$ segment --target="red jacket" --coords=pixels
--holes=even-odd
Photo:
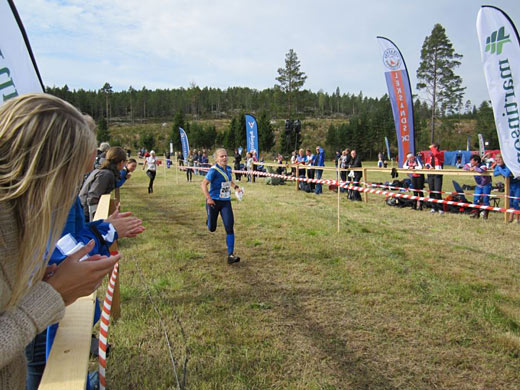
[[[433,147],[430,148],[431,153],[429,153],[426,157],[426,159],[425,164],[429,164],[432,168],[442,169],[444,162],[444,152],[440,151]]]

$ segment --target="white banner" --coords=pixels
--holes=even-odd
[[[477,31],[480,45],[482,62],[489,93],[492,103],[500,147],[504,161],[515,177],[520,176],[520,117],[519,113],[520,99],[520,41],[515,26],[509,17],[501,10],[492,6],[483,6],[480,10],[477,17]]]
[[[12,1],[8,0],[0,0],[0,105],[11,98],[27,93],[43,92],[42,84],[40,80],[38,71],[22,24]]]

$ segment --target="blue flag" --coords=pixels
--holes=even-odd
[[[257,122],[254,116],[249,114],[245,114],[246,126],[247,151],[248,152],[256,151],[257,156],[259,156],[258,139],[258,135]]]
[[[390,150],[388,137],[385,137],[385,141],[387,152],[388,160],[391,160]]]
[[[188,138],[186,132],[180,126],[179,129],[181,141],[183,155],[183,159],[186,161],[187,161],[189,153],[189,147]]]

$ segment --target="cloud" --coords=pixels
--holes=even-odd
[[[110,0],[17,0],[17,7],[26,28],[44,80],[47,84],[62,85],[66,83],[73,88],[99,89],[107,80],[116,90],[145,85],[149,88],[171,88],[189,85],[194,80],[198,85],[223,88],[239,85],[262,89],[275,85],[276,70],[284,65],[285,53],[292,48],[297,52],[304,72],[309,76],[305,88],[333,92],[338,85],[342,92],[357,93],[362,90],[368,96],[380,96],[387,92],[375,36],[387,36],[397,44],[405,56],[414,88],[421,47],[425,37],[430,34],[435,23],[442,23],[456,50],[464,55],[463,64],[458,72],[463,77],[469,97],[477,103],[487,97],[480,61],[480,52],[476,41],[475,22],[478,5],[472,0],[425,2],[370,0],[362,2],[351,0],[323,0],[319,2],[307,0],[267,0],[263,1],[243,0],[200,1],[170,0]],[[507,11],[514,20],[520,18],[517,0],[496,0],[495,4]]]

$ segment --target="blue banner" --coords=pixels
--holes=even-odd
[[[247,148],[246,152],[256,151],[257,156],[259,156],[258,139],[258,133],[257,122],[254,116],[249,114],[245,114],[246,126],[246,130]]]
[[[180,126],[179,128],[180,136],[182,148],[184,162],[188,160],[189,150],[189,144],[187,135],[185,131]]]
[[[401,53],[395,44],[387,38],[381,37],[377,37],[380,46],[383,59],[383,63],[386,69],[385,74],[390,100],[392,107],[397,136],[398,148],[398,166],[402,167],[406,159],[406,155],[410,153],[415,154],[414,126],[413,113],[413,104],[410,83],[407,68]]]

